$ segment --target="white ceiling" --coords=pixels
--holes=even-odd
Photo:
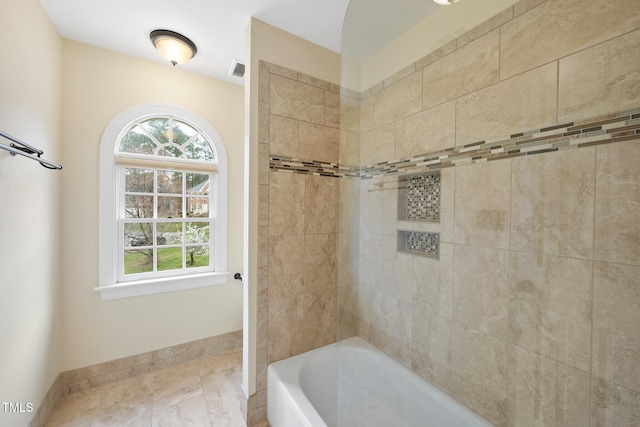
[[[179,67],[183,69],[242,85],[244,79],[228,75],[233,59],[244,60],[245,40],[245,29],[251,16],[336,52],[341,52],[342,26],[350,0],[118,0],[40,0],[45,10],[62,37],[117,52],[157,62],[167,63],[154,49],[149,39],[149,33],[156,29],[167,29],[181,33],[191,39],[198,46],[198,53],[192,61]],[[362,59],[376,51],[427,14],[437,9],[438,5],[428,0],[404,0],[405,7],[398,8],[397,1],[381,0],[369,0],[365,2],[353,2],[358,15],[370,18],[358,26],[358,57]],[[388,19],[388,7],[395,8],[395,22]],[[386,22],[384,28],[375,23],[381,19]],[[364,13],[360,10],[364,7],[368,8]]]
[[[342,51],[352,59],[363,61],[393,40],[403,32],[440,8],[432,0],[39,0],[62,37],[127,55],[170,65],[155,51],[148,34],[155,29],[166,29],[178,32],[191,39],[199,48],[195,58],[187,64],[179,65],[183,69],[240,85],[245,81],[241,78],[228,75],[233,59],[244,60],[246,26],[253,17],[338,53]],[[349,7],[348,27],[352,29],[343,48],[341,41],[343,23]],[[462,14],[466,5],[471,6],[477,2],[469,0],[449,8]],[[483,8],[492,3],[512,3],[516,0],[483,0]],[[466,20],[467,27],[478,24],[462,17],[460,23]],[[475,10],[472,15],[480,16]]]
[[[191,39],[198,46],[198,53],[190,63],[179,66],[184,69],[238,84],[243,84],[243,79],[227,75],[233,59],[244,60],[245,40],[245,30],[251,16],[339,53],[341,45],[341,30],[349,0],[108,0],[39,0],[62,37],[117,52],[153,61],[166,63],[155,50],[149,39],[149,33],[156,29],[167,29],[181,33]]]

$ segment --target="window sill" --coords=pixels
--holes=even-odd
[[[119,283],[99,286],[92,290],[99,292],[103,301],[155,294],[190,289],[225,284],[230,273],[228,272],[216,272],[214,273],[207,273],[178,277],[172,277]]]

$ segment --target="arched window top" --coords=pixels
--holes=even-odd
[[[183,163],[197,163],[215,165],[219,168],[226,168],[227,161],[226,150],[223,142],[217,131],[204,118],[180,106],[164,103],[149,103],[133,106],[123,111],[116,116],[105,130],[101,145],[101,158],[116,155],[116,157],[130,157],[172,161],[173,160]]]
[[[99,286],[95,288],[103,299],[122,298],[226,283],[229,274],[226,270],[227,228],[227,159],[225,146],[217,132],[205,119],[182,107],[170,104],[155,103],[134,106],[118,114],[107,127],[102,137],[100,155],[100,245]]]
[[[172,116],[163,115],[138,121],[132,124],[120,140],[116,148],[117,152],[193,160],[217,162],[215,147],[210,143],[205,134],[194,125]]]

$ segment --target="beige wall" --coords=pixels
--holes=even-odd
[[[0,189],[2,200],[0,229],[3,240],[0,274],[0,319],[2,326],[0,401],[30,403],[37,408],[59,372],[232,331],[242,328],[242,287],[231,278],[226,285],[160,295],[105,302],[92,289],[97,285],[98,233],[98,157],[100,139],[106,126],[115,115],[133,105],[150,102],[175,103],[193,111],[208,120],[224,140],[229,158],[229,218],[228,271],[242,271],[243,135],[243,88],[164,66],[134,59],[70,41],[62,40],[37,1],[6,2],[0,31],[8,42],[0,46],[5,61],[0,71],[0,129],[44,150],[46,159],[63,164],[63,171],[50,171],[29,160],[0,151]],[[0,425],[24,426],[34,414],[6,414],[1,411]]]
[[[61,226],[62,232],[61,262],[63,285],[63,349],[62,370],[68,370],[241,329],[242,325],[242,286],[232,278],[233,273],[242,271],[243,119],[243,88],[163,65],[132,58],[64,39],[62,56],[63,60],[62,144],[64,164]],[[120,112],[132,106],[150,102],[165,102],[182,106],[205,118],[219,133],[226,146],[229,161],[228,270],[232,273],[226,285],[103,302],[93,289],[98,283],[98,158],[101,136],[110,121]]]
[[[63,172],[47,170],[35,162],[18,156],[12,158],[7,151],[0,151],[0,321],[0,402],[31,403],[36,409],[60,371],[60,272],[58,260],[60,234],[59,227],[59,210],[60,180]],[[37,0],[4,0],[0,20],[0,55],[3,59],[0,69],[0,129],[44,151],[44,158],[60,164],[61,39]],[[0,426],[19,427],[27,425],[33,413],[13,414],[0,409]],[[10,141],[0,138],[0,143],[8,145]]]
[[[631,425],[638,420],[637,402],[640,397],[640,330],[638,282],[640,275],[640,219],[634,206],[640,205],[639,141],[637,130],[621,129],[612,133],[620,142],[606,142],[608,123],[621,111],[635,109],[626,120],[640,108],[640,24],[635,1],[524,0],[440,50],[409,64],[397,64],[402,71],[371,87],[343,118],[343,126],[360,138],[360,166],[430,155],[442,156],[441,219],[436,225],[397,221],[397,190],[389,189],[398,185],[397,177],[383,174],[362,182],[345,202],[359,204],[359,244],[352,252],[359,262],[359,275],[340,272],[339,305],[348,315],[340,331],[355,331],[496,425]],[[465,144],[492,140],[506,148],[513,134],[535,130],[540,140],[579,124],[592,122],[591,137],[601,145],[576,148],[578,142],[567,137],[564,144],[537,147],[559,151],[525,156],[527,135],[511,156],[499,152],[488,162],[465,158]],[[440,259],[396,252],[397,231],[414,229],[440,232]],[[413,172],[428,170],[414,163]],[[347,311],[358,302],[358,314]],[[539,128],[562,125],[547,132]]]
[[[269,152],[265,144],[260,144],[261,133],[265,130],[264,123],[259,123],[259,77],[260,61],[266,61],[337,85],[340,80],[340,57],[336,53],[320,47],[253,18],[247,28],[247,58],[248,70],[245,89],[246,102],[247,150],[249,154],[247,168],[249,172],[246,191],[247,198],[245,204],[247,210],[245,221],[246,251],[245,276],[245,334],[244,387],[249,396],[248,415],[249,425],[266,418],[266,379],[267,351],[266,322],[267,318],[264,267],[259,275],[260,253],[267,248],[258,248],[258,238],[268,232],[264,225],[259,226],[259,176],[263,179],[268,170]]]

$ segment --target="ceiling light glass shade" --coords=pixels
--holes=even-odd
[[[163,58],[164,58],[174,65],[186,63],[196,55],[197,49],[194,43],[186,37],[178,33],[167,30],[155,30],[150,33],[150,39]]]
[[[436,3],[442,5],[450,5],[458,2],[461,0],[432,0]]]

